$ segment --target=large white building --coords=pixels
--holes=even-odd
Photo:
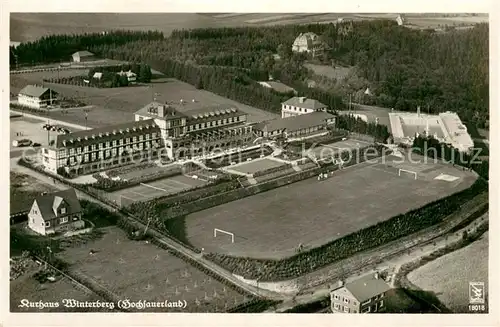
[[[312,54],[314,56],[320,53],[324,50],[324,45],[319,36],[311,32],[301,33],[295,40],[292,46],[292,52],[302,53],[304,52]]]
[[[36,85],[26,85],[18,94],[18,104],[26,107],[38,109],[45,108],[50,105],[57,101],[57,93],[48,88]]]
[[[321,111],[326,112],[328,107],[317,100],[304,97],[293,97],[282,103],[282,108],[281,113],[282,118],[292,117],[309,113]]]
[[[442,142],[452,146],[463,152],[468,152],[473,149],[474,143],[465,126],[457,114],[452,112],[445,112],[438,115],[431,115],[416,113],[389,113],[391,128],[395,142],[400,142],[408,144],[412,144],[415,137],[419,135],[430,136]]]

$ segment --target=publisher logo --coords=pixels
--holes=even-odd
[[[485,290],[484,283],[482,282],[469,282],[469,303],[472,304],[484,304],[485,302]]]

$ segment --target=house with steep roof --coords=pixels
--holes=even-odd
[[[293,116],[285,118],[279,118],[262,122],[254,125],[253,130],[259,137],[263,137],[271,139],[279,137],[284,137],[285,139],[306,137],[312,135],[328,132],[327,127],[335,124],[335,116],[329,113],[318,111],[305,115]]]
[[[58,192],[43,194],[35,198],[28,215],[28,227],[37,233],[43,235],[48,235],[60,232],[79,229],[84,227],[84,222],[82,219],[82,209],[78,198],[74,189],[69,189]]]
[[[52,90],[48,88],[37,85],[26,85],[18,94],[18,101],[19,105],[27,107],[36,109],[45,108],[49,105],[54,104],[57,100],[57,93]]]
[[[294,41],[292,45],[292,51],[298,53],[304,53],[304,52],[312,54],[313,57],[321,53],[325,48],[324,42],[322,42],[320,37],[316,34],[311,32],[301,33]]]
[[[331,305],[331,309],[333,313],[360,313],[381,312],[385,309],[384,300],[387,293],[391,288],[379,275],[378,273],[367,275],[344,285],[342,283],[334,289],[330,291]]]
[[[320,111],[327,111],[328,107],[317,100],[304,97],[293,97],[282,103],[282,108],[281,112],[282,114],[282,118],[286,118],[310,113]]]
[[[86,51],[80,51],[76,52],[73,54],[72,55],[73,62],[83,62],[95,60],[95,56],[94,54],[90,52],[85,50]]]
[[[129,83],[135,83],[137,79],[137,74],[136,74],[130,70],[125,72],[123,71],[121,71],[117,73],[119,76],[126,76]]]

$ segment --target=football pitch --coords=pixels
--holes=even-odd
[[[472,173],[439,163],[413,164],[408,162],[394,163],[395,157],[389,157],[383,162],[362,163],[334,173],[327,179],[322,181],[312,178],[188,215],[185,219],[186,232],[189,242],[196,247],[203,248],[205,252],[217,252],[237,256],[259,258],[281,258],[293,255],[300,243],[307,249],[313,248],[424,205],[470,186],[477,179]],[[399,169],[413,169],[419,178],[414,179],[414,174],[399,174]],[[219,233],[214,237],[215,228],[234,234],[234,243],[232,243],[231,236]],[[444,180],[438,176],[455,176],[455,179]]]

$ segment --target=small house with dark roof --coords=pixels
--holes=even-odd
[[[28,227],[37,233],[43,235],[48,235],[56,233],[79,229],[84,227],[84,222],[82,219],[82,209],[78,198],[74,189],[69,189],[58,192],[43,194],[35,198],[28,215]]]
[[[320,111],[327,112],[328,106],[322,103],[317,100],[304,97],[293,97],[282,103],[282,118],[292,117],[296,116],[310,113]]]
[[[279,118],[262,122],[254,125],[253,130],[258,136],[271,139],[279,137],[283,137],[287,139],[294,138],[301,138],[322,133],[327,132],[327,127],[335,124],[335,116],[329,113],[318,111],[305,115],[301,115],[284,118]]]
[[[18,101],[19,105],[27,107],[36,109],[45,108],[49,105],[53,105],[57,100],[57,93],[52,90],[48,88],[37,85],[26,85],[18,94]]]
[[[379,275],[378,273],[367,275],[344,285],[340,283],[337,287],[330,291],[331,303],[331,308],[333,313],[360,313],[381,312],[385,310],[384,300],[387,293],[391,288]]]
[[[73,62],[82,62],[91,61],[95,60],[95,56],[94,54],[90,52],[85,50],[86,51],[80,51],[76,52],[73,54],[72,55]]]

